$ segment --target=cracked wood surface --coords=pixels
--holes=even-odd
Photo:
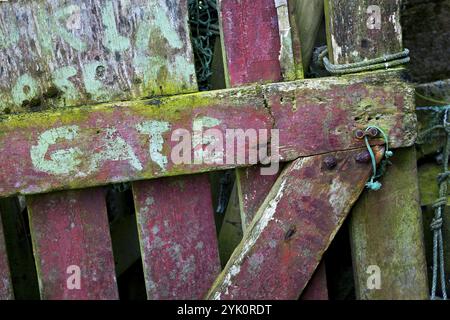
[[[45,1],[31,0],[0,2],[0,63],[2,67],[0,73],[0,113],[19,112],[27,112],[56,107],[67,107],[104,102],[128,100],[151,96],[196,91],[197,87],[192,49],[189,33],[188,23],[187,0],[101,0]]]
[[[119,298],[118,293],[110,233],[104,192],[102,188],[93,188],[27,197],[29,220],[40,290],[41,299],[48,300],[110,300]],[[80,283],[76,281],[79,275]]]
[[[12,284],[11,277],[6,248],[4,235],[1,214],[0,216],[0,300],[10,300],[14,299],[13,289]]]
[[[371,163],[356,163],[355,155],[365,149],[358,149],[297,159],[286,167],[245,233],[242,241],[207,295],[208,299],[298,299],[317,267],[323,254],[342,224],[352,206],[362,191],[371,173]],[[328,170],[322,161],[329,156],[335,156],[337,163],[336,169]],[[383,154],[383,148],[375,146],[374,151],[378,162]]]
[[[250,163],[236,164],[235,158],[227,158],[233,164],[227,164],[225,151],[223,164],[212,161],[199,139],[192,139],[194,149],[206,155],[200,164],[174,163],[170,154],[181,139],[179,129],[191,136],[205,129],[218,129],[225,137],[226,129],[279,129],[279,151],[281,161],[289,161],[304,156],[363,146],[363,142],[354,138],[354,129],[378,124],[388,134],[392,148],[412,145],[416,135],[416,119],[414,111],[412,89],[396,77],[396,73],[375,72],[358,76],[295,81],[291,82],[182,95],[142,101],[113,103],[84,108],[75,108],[59,111],[6,116],[0,120],[0,161],[4,166],[0,173],[0,196],[18,193],[29,194],[41,193],[59,189],[71,189],[112,183],[215,170],[248,165]],[[265,141],[255,141],[246,145],[245,151],[257,149],[260,142],[264,145]]]
[[[220,271],[220,265],[213,208],[210,193],[210,185],[207,175],[200,175],[184,176],[136,182],[132,183],[135,202],[147,294],[148,299],[186,299],[190,300],[201,299],[206,293]]]

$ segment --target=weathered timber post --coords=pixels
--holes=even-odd
[[[397,151],[392,159],[393,165],[389,167],[385,176],[382,180],[383,187],[379,192],[367,191],[357,203],[353,210],[350,224],[352,249],[355,277],[356,293],[357,299],[426,299],[428,295],[422,226],[420,215],[415,149],[411,148]],[[329,58],[333,64],[346,64],[353,63],[397,53],[403,51],[400,19],[400,0],[384,1],[369,1],[365,0],[346,2],[335,0],[325,0]]]
[[[220,0],[219,5],[219,16],[224,54],[224,61],[228,86],[237,86],[248,83],[255,82],[302,79],[304,75],[302,56],[309,58],[313,49],[311,45],[307,50],[302,50],[300,30],[304,32],[303,40],[309,43],[314,41],[317,31],[317,26],[321,16],[317,11],[317,0],[313,6],[306,6],[304,1],[294,0],[269,0],[259,1],[255,7],[254,1],[245,1],[237,2],[230,0]],[[271,175],[261,175],[259,165],[248,168],[236,170],[236,191],[240,210],[227,210],[219,237],[219,243],[221,250],[222,263],[226,262],[248,226],[251,222],[257,210],[268,194],[279,175],[279,172]],[[312,280],[312,291],[311,298],[327,298],[326,278],[316,280]],[[307,33],[305,29],[306,24],[303,19],[311,15],[309,22],[313,26],[313,30]],[[238,73],[246,73],[246,81],[240,78]],[[324,271],[319,273],[318,278],[327,276]],[[236,21],[241,21],[242,25],[237,30]],[[248,9],[250,2],[253,2],[253,10]],[[242,220],[240,224],[234,223],[238,219]],[[262,20],[256,18],[260,17],[268,17]],[[267,64],[267,59],[273,63]],[[253,65],[247,62],[253,60]],[[261,32],[262,28],[268,32]],[[242,29],[248,31],[242,33]]]

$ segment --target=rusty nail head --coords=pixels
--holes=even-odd
[[[378,136],[379,132],[377,128],[372,128],[374,127],[370,128],[368,132],[371,137],[375,137]]]
[[[356,162],[361,163],[368,163],[371,159],[370,153],[367,151],[363,151],[359,153],[355,156],[355,158]]]
[[[327,168],[328,169],[330,170],[336,167],[337,163],[337,159],[333,156],[328,156],[324,159],[324,163]]]
[[[362,139],[364,138],[366,134],[363,130],[359,129],[355,131],[355,137],[358,139]]]

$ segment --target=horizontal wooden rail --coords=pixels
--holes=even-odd
[[[354,130],[371,125],[378,125],[388,133],[393,148],[413,145],[416,137],[416,117],[414,111],[413,89],[399,78],[398,71],[369,73],[351,77],[329,78],[250,86],[241,88],[204,92],[138,101],[112,103],[79,108],[6,116],[0,119],[0,197],[15,194],[34,194],[63,189],[81,188],[119,182],[139,180],[217,170],[254,164],[245,157],[244,163],[236,163],[236,159],[229,159],[227,151],[217,160],[217,152],[209,155],[207,146],[212,141],[205,130],[212,129],[226,137],[226,129],[259,130],[268,130],[269,134],[265,139],[243,143],[247,155],[250,150],[268,149],[271,129],[279,129],[279,145],[277,150],[281,161],[289,161],[299,157],[355,148],[363,146],[363,141],[354,138]],[[173,162],[173,154],[180,156],[181,161]],[[195,162],[199,153],[204,161]]]

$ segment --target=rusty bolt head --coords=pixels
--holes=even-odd
[[[355,158],[356,162],[361,163],[366,163],[370,162],[371,158],[370,153],[367,151],[363,151],[359,153],[355,156]]]
[[[368,132],[369,136],[372,137],[377,137],[379,133],[379,132],[377,128],[373,128],[373,127],[369,129]]]
[[[365,137],[366,133],[362,130],[359,129],[355,131],[355,137],[358,139],[363,139]]]
[[[330,170],[336,167],[337,163],[337,159],[333,156],[328,156],[324,159],[324,163],[326,167],[326,168]]]

